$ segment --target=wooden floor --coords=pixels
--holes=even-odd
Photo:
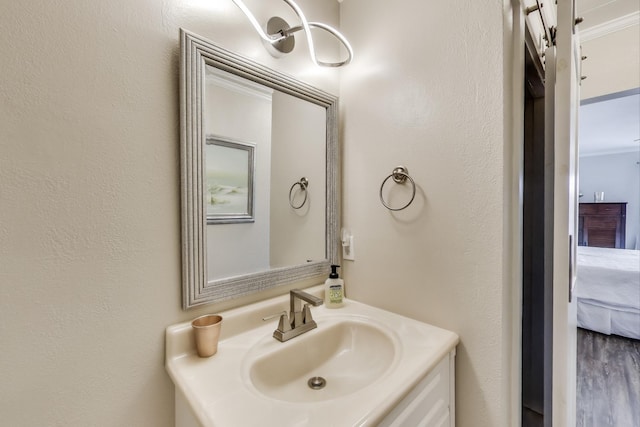
[[[640,427],[640,341],[625,338],[613,335],[609,336],[578,328],[578,336],[577,349],[578,353],[577,370],[577,427]]]

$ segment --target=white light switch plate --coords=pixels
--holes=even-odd
[[[346,246],[342,246],[343,252],[343,260],[351,260],[351,261],[355,260],[354,238],[352,235],[348,235],[348,245]]]

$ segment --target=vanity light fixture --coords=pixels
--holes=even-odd
[[[317,22],[309,22],[300,8],[293,0],[282,0],[292,8],[301,21],[301,25],[290,27],[288,23],[283,19],[279,17],[272,17],[267,23],[265,31],[254,16],[249,10],[242,0],[232,0],[247,17],[252,25],[263,41],[267,49],[275,58],[292,51],[295,45],[294,32],[303,31],[306,35],[307,43],[310,56],[313,63],[319,66],[332,67],[339,67],[350,63],[353,57],[353,50],[347,39],[338,31],[334,28],[326,24]],[[328,32],[338,39],[346,48],[348,55],[347,59],[337,62],[326,62],[318,60],[315,50],[313,38],[311,32],[311,28],[317,28]]]

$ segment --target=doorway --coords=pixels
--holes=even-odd
[[[530,34],[526,29],[525,34],[525,87],[523,173],[523,222],[522,335],[522,427],[551,426],[552,392],[553,289],[553,227],[554,221],[553,202],[553,142],[545,139],[545,97],[544,70]]]

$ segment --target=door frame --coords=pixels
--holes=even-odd
[[[521,320],[522,316],[522,246],[523,242],[522,223],[523,194],[522,190],[523,166],[524,102],[524,69],[525,29],[531,19],[525,12],[528,5],[522,0],[506,0],[505,5],[504,21],[505,53],[505,103],[505,134],[508,138],[505,147],[505,190],[506,216],[505,229],[507,233],[505,264],[505,276],[510,283],[505,290],[503,316],[511,322],[510,326],[505,328],[505,340],[511,344],[505,348],[505,372],[509,372],[508,378],[502,383],[509,402],[505,409],[505,416],[511,426],[520,426],[522,418],[521,404],[522,346]],[[573,427],[575,423],[575,356],[572,361],[562,349],[561,334],[554,334],[553,369],[560,374],[553,377],[552,414],[554,427]],[[555,228],[554,251],[567,250],[563,261],[575,265],[575,251],[568,253],[575,244],[575,238],[569,243],[567,234],[577,235],[577,220],[572,232],[568,219],[563,219],[561,225]],[[559,316],[554,306],[554,327],[570,331],[572,326],[568,323],[575,305],[559,306]],[[575,282],[575,269],[569,274],[562,264],[554,274],[554,281],[566,281],[570,274],[569,287]],[[544,8],[548,26],[556,26],[555,4],[544,0],[548,7]],[[562,287],[554,288],[554,300],[567,301],[568,291]],[[574,200],[562,200],[554,199],[555,205],[568,205],[568,215],[572,215],[571,205],[577,205],[577,190]],[[567,171],[565,175],[571,182],[571,188],[577,189],[577,168]],[[568,1],[573,5],[573,0],[558,0],[563,9],[559,22],[574,18],[566,15]],[[564,154],[560,168],[565,166],[565,160],[577,159],[577,150],[570,149]],[[564,89],[558,96],[561,103],[575,102]],[[539,41],[540,28],[533,28],[534,40]],[[566,130],[574,133],[577,123],[570,123]],[[576,72],[575,67],[569,67],[569,72]],[[572,339],[565,332],[564,339]],[[570,373],[573,372],[573,387]],[[560,369],[566,370],[561,374]]]

